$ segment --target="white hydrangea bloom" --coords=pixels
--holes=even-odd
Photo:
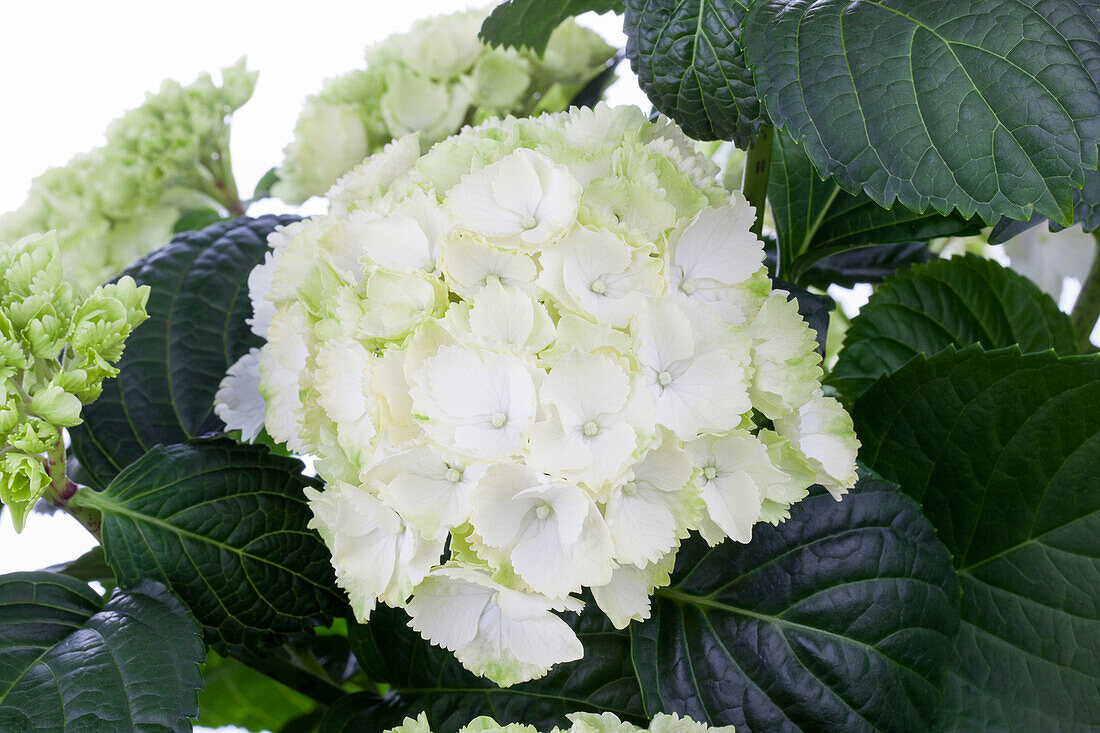
[[[855,436],[841,405],[823,396],[813,335],[781,291],[771,291],[748,204],[713,181],[712,169],[670,122],[650,123],[638,109],[601,107],[538,118],[489,121],[439,143],[418,158],[416,138],[400,140],[344,178],[331,194],[331,214],[285,228],[272,238],[272,256],[252,278],[256,325],[271,317],[258,367],[269,433],[298,452],[312,454],[327,489],[311,495],[316,521],[358,615],[363,619],[377,600],[406,607],[424,637],[453,651],[466,667],[503,685],[524,681],[583,653],[578,640],[557,612],[579,607],[575,595],[589,588],[601,610],[619,627],[649,616],[651,594],[669,582],[679,545],[697,531],[709,542],[750,541],[755,523],[783,521],[816,481],[838,494],[855,483]],[[465,58],[457,46],[423,62],[448,68]],[[246,414],[227,386],[219,414]]]
[[[614,570],[610,581],[603,586],[595,586],[591,589],[596,603],[616,628],[622,629],[627,627],[631,621],[643,621],[649,618],[651,613],[651,597],[655,589],[669,584],[670,576],[675,564],[675,549],[657,561],[640,567],[632,564],[621,565]]]
[[[543,595],[510,588],[495,581],[484,569],[464,567],[451,563],[433,571],[417,588],[406,608],[411,618],[410,626],[431,642],[452,651],[467,669],[490,678],[502,685],[510,685],[540,677],[555,664],[582,658],[584,649],[573,630],[551,611],[558,605]],[[569,603],[571,609],[578,610],[576,603]]]
[[[391,606],[402,606],[412,591],[439,562],[444,546],[441,540],[427,540],[367,488],[341,482],[333,482],[322,493],[310,488],[305,489],[314,516],[309,526],[320,533],[333,553],[332,562],[339,586],[347,591],[357,617],[366,621],[379,599]]]
[[[490,468],[482,479],[474,498],[472,527],[488,546],[508,551],[516,573],[535,590],[554,598],[561,598],[588,585],[601,585],[609,581],[614,567],[611,537],[606,524],[590,494],[575,484],[560,480],[553,480],[524,467],[513,465],[498,465]]]
[[[795,412],[784,415],[775,419],[775,428],[779,436],[787,438],[814,470],[816,481],[823,486],[838,500],[857,480],[855,461],[860,444],[855,435],[852,419],[837,400],[823,395],[818,389],[811,398]]]
[[[215,413],[225,424],[228,431],[240,430],[242,439],[247,442],[252,442],[259,434],[264,426],[265,403],[259,392],[260,374],[260,349],[252,348],[230,367],[221,382],[215,397]]]
[[[448,204],[452,219],[458,228],[479,236],[492,243],[507,249],[535,251],[562,237],[576,221],[581,188],[565,166],[556,164],[545,155],[522,147],[505,158],[465,177],[449,193]]]
[[[640,728],[632,723],[621,721],[613,712],[598,713],[576,712],[567,714],[571,726],[565,729],[555,728],[547,733],[640,733],[647,730],[653,733],[706,733],[711,730],[717,733],[736,733],[733,726],[712,727],[675,714],[658,713],[651,721],[648,729]],[[460,729],[459,733],[538,733],[533,726],[514,723],[503,725],[486,716],[479,716]],[[432,733],[426,713],[421,712],[416,719],[406,717],[401,725],[390,729],[385,733]]]

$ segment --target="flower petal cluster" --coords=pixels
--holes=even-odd
[[[615,52],[598,34],[567,19],[555,30],[542,57],[527,50],[492,48],[477,37],[489,8],[421,19],[406,33],[395,35],[366,49],[366,67],[326,81],[319,93],[306,99],[295,127],[293,140],[284,150],[284,158],[273,193],[291,203],[299,204],[309,197],[324,194],[339,178],[394,139],[416,132],[423,150],[454,133],[465,123],[508,114],[523,115],[562,110],[584,85],[603,70]]]
[[[565,715],[571,723],[570,727],[563,729],[556,726],[551,733],[640,733],[645,730],[651,733],[703,733],[710,731],[717,733],[734,733],[734,726],[710,726],[676,714],[658,713],[650,722],[648,728],[642,728],[628,722],[622,721],[615,714],[608,712],[598,714],[577,712]],[[536,727],[517,723],[501,725],[488,716],[479,716],[460,729],[460,733],[538,733]],[[420,713],[416,719],[406,717],[402,724],[390,729],[385,733],[432,733],[426,713]]]
[[[55,233],[25,237],[14,244],[0,244],[0,387],[0,500],[10,509],[16,529],[21,530],[28,512],[50,482],[44,454],[59,446],[61,428],[79,425],[82,405],[94,401],[101,393],[103,380],[118,374],[116,366],[130,332],[147,318],[145,308],[150,288],[137,286],[130,276],[87,293],[66,279]]]
[[[258,366],[267,432],[296,451],[313,455],[327,489],[311,495],[314,523],[330,547],[338,580],[363,621],[377,602],[408,609],[413,627],[478,673],[506,685],[538,677],[556,663],[581,657],[584,648],[558,612],[579,610],[584,589],[618,627],[649,616],[650,594],[667,584],[681,541],[697,530],[708,542],[750,541],[756,522],[781,522],[813,483],[823,483],[838,499],[855,481],[856,440],[850,419],[838,402],[824,395],[813,333],[784,292],[771,290],[761,242],[750,231],[754,213],[740,193],[729,194],[713,180],[714,168],[670,122],[650,123],[639,109],[601,106],[534,118],[488,122],[440,143],[419,157],[414,138],[395,141],[332,191],[332,213],[273,234],[271,257],[251,277],[257,332],[266,338]],[[230,427],[245,427],[247,414],[226,408]]]
[[[148,94],[143,104],[110,124],[105,145],[74,157],[68,164],[47,171],[33,181],[26,202],[18,209],[0,217],[0,241],[13,241],[34,233],[55,229],[62,254],[80,283],[89,288],[112,276],[153,247],[169,242],[174,226],[184,210],[223,204],[233,184],[228,155],[229,117],[251,97],[257,74],[246,69],[243,60],[221,71],[221,85],[204,73],[190,87],[166,80],[157,94]]]

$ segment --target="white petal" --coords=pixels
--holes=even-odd
[[[260,375],[259,365],[260,349],[252,348],[230,367],[221,382],[215,397],[215,412],[225,424],[228,431],[240,430],[242,440],[252,442],[264,426],[265,403],[259,391]]]
[[[650,597],[654,589],[668,584],[675,559],[675,551],[666,555],[657,562],[641,568],[633,565],[623,565],[616,568],[609,583],[591,588],[593,596],[598,606],[608,617],[616,628],[625,629],[631,621],[644,621],[650,617],[651,605]]]
[[[855,434],[851,418],[840,403],[833,398],[824,396],[819,391],[795,413],[777,418],[774,422],[777,433],[791,441],[817,472],[817,480],[838,500],[857,481],[856,460],[860,444]]]

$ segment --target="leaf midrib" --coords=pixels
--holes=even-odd
[[[169,532],[219,549],[279,570],[302,580],[314,587],[328,591],[328,586],[317,581],[290,568],[221,541],[177,526],[156,517],[131,510],[103,493],[97,493],[85,503],[100,509],[103,513],[108,515],[112,513],[125,517],[138,524],[143,523],[157,527]]]

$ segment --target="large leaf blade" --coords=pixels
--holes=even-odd
[[[181,597],[205,628],[207,642],[221,654],[269,647],[318,625],[328,625],[341,603],[335,592],[329,553],[317,535],[306,527],[311,516],[302,490],[317,483],[302,475],[300,461],[271,454],[266,447],[241,445],[224,438],[157,447],[120,473],[103,493],[78,493],[80,501],[101,510],[103,542],[108,562],[122,584],[147,576],[161,581]]]
[[[107,602],[83,583],[71,577],[45,572],[0,575],[0,728],[7,730],[106,730],[189,731],[190,719],[197,715],[196,693],[202,682],[198,666],[204,656],[198,626],[180,602],[161,585],[147,580],[126,591],[116,592]]]
[[[753,5],[744,22],[742,41],[770,119],[803,144],[815,167],[853,194],[861,190],[884,208],[896,201],[915,211],[959,212],[968,219],[976,214],[991,224],[1002,218],[1028,219],[1034,211],[1066,225],[1072,218],[1072,191],[1082,186],[1085,171],[1097,168],[1100,49],[1096,22],[1077,0],[969,0],[947,3],[930,0],[828,0],[810,3],[799,0],[762,0]]]
[[[961,625],[940,730],[969,730],[972,726],[1010,730],[1095,730],[1100,720],[1100,486],[1100,356],[1058,357],[1051,353],[1022,355],[1015,348],[987,352],[974,348],[917,359],[877,383],[857,401],[853,416],[863,444],[862,458],[918,500],[953,555],[962,586]]]
[[[224,430],[224,423],[214,414],[214,396],[226,370],[251,348],[263,345],[245,321],[252,314],[246,279],[254,266],[262,262],[267,251],[266,236],[278,226],[296,221],[298,217],[268,215],[254,219],[243,217],[177,236],[173,242],[131,265],[123,274],[132,276],[138,284],[152,287],[147,307],[150,319],[133,331],[119,365],[119,377],[105,382],[103,396],[82,411],[83,423],[71,430],[72,447],[88,480],[97,488],[104,488],[116,474],[155,445],[181,443],[193,437]]]
[[[807,155],[804,146],[795,142],[784,131],[776,132],[768,188],[768,198],[775,222],[783,276],[802,284],[814,266],[823,258],[840,255],[854,248],[920,242],[939,237],[969,235],[980,231],[982,223],[954,214],[943,216],[935,212],[918,213],[900,205],[885,210],[863,192],[853,195],[844,191],[833,180],[822,180]]]
[[[539,54],[544,52],[553,32],[565,19],[590,11],[598,13],[612,12],[622,12],[624,0],[507,0],[496,7],[484,22],[479,34],[482,39],[494,46],[521,47],[529,48]]]
[[[950,347],[962,348],[977,343],[988,350],[1017,345],[1026,353],[1053,349],[1064,356],[1078,353],[1071,321],[1050,298],[1026,278],[990,260],[971,255],[936,261],[902,271],[882,284],[852,322],[829,382],[850,400],[860,396],[878,377],[895,371],[919,353],[930,357]]]
[[[926,726],[938,703],[958,619],[956,583],[948,555],[914,502],[886,483],[865,479],[838,504],[820,488],[793,508],[791,518],[777,527],[758,525],[749,545],[727,542],[712,549],[696,538],[682,547],[671,587],[657,591],[651,621],[631,627],[635,658],[646,699],[647,712],[677,712],[714,725],[734,725],[738,731],[859,730],[916,730]]]
[[[751,72],[746,65],[739,44],[741,25],[748,3],[741,0],[627,0],[624,30],[628,36],[627,55],[642,87],[657,110],[673,118],[690,137],[703,140],[729,139],[744,149],[755,136],[763,121]]]

